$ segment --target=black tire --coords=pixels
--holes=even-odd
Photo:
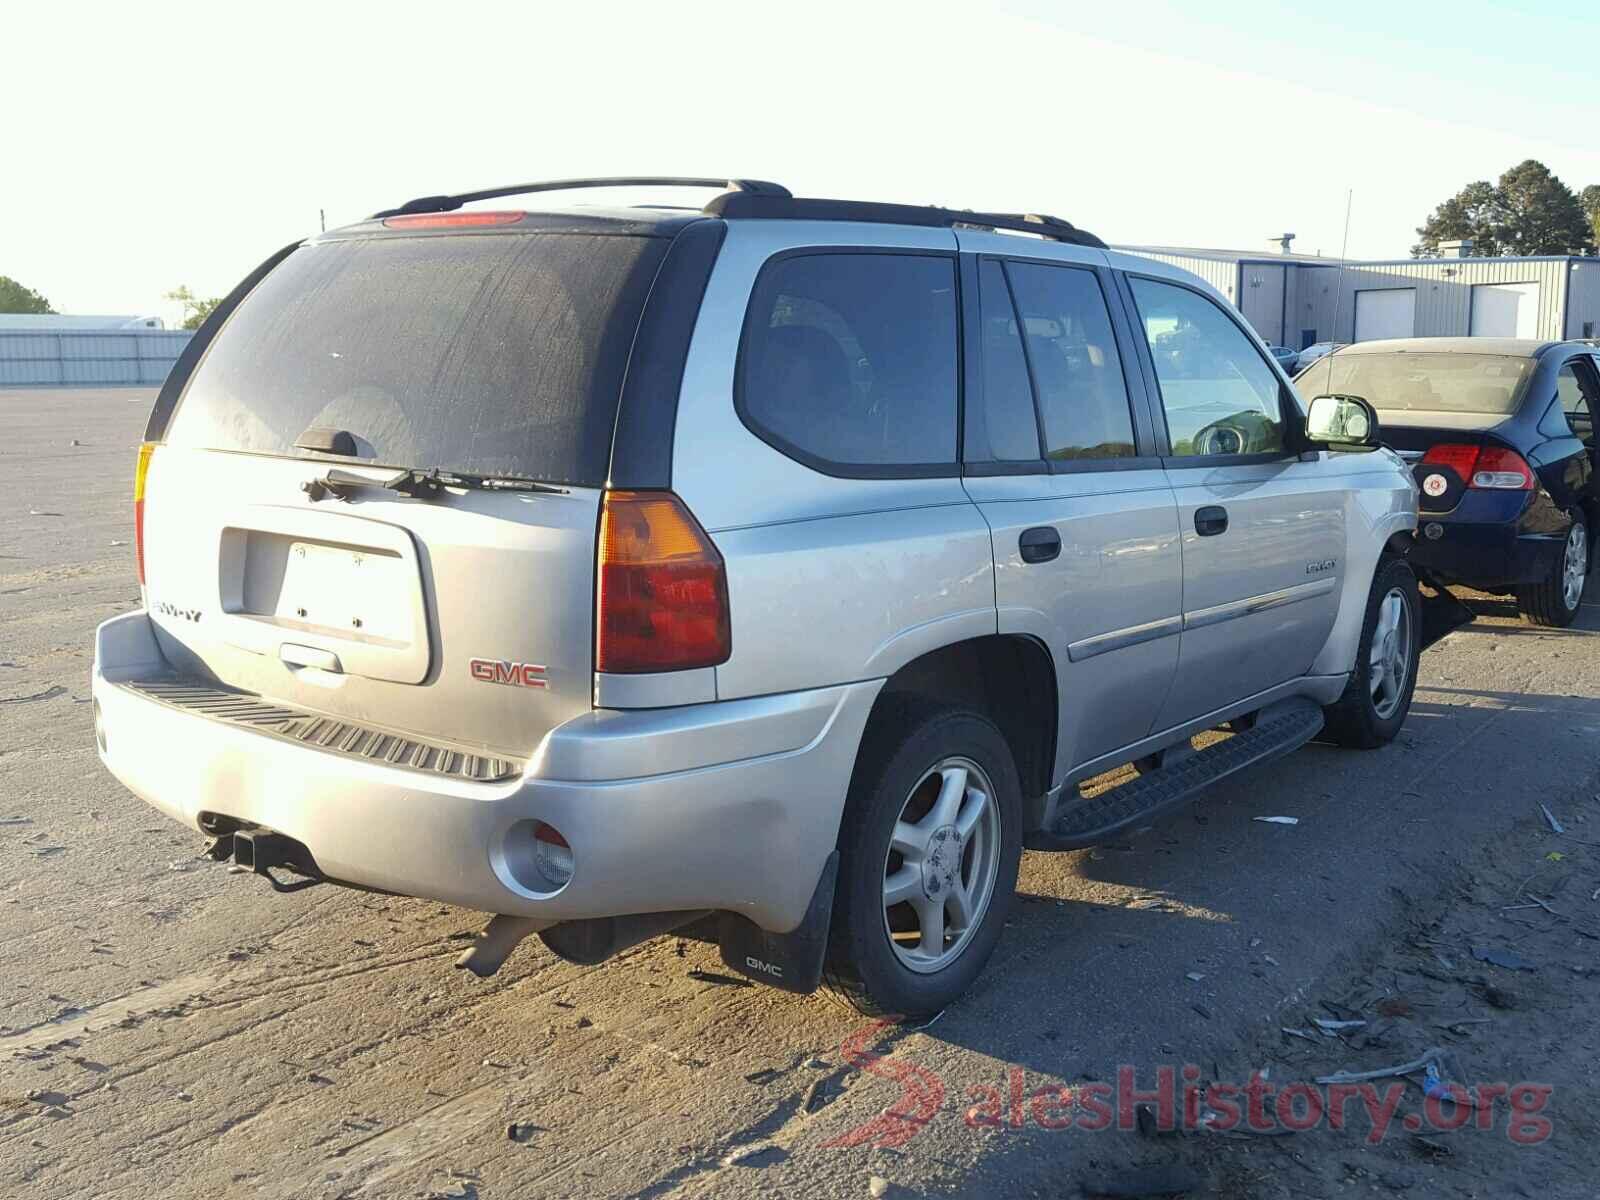
[[[1014,895],[1021,852],[1022,803],[1020,781],[1009,745],[991,720],[975,712],[891,699],[875,715],[862,744],[846,805],[839,842],[840,864],[824,977],[833,994],[867,1015],[914,1019],[934,1015],[960,996],[980,973],[1001,936]],[[915,788],[951,756],[971,760],[989,780],[991,801],[998,820],[997,863],[989,896],[961,950],[948,965],[929,974],[907,969],[890,938],[885,908],[885,872],[891,862],[891,835]],[[965,863],[971,839],[954,861]]]
[[[1387,556],[1381,559],[1370,590],[1355,666],[1343,695],[1334,705],[1326,706],[1323,739],[1347,748],[1372,749],[1388,744],[1397,735],[1408,714],[1414,692],[1420,655],[1421,609],[1416,577],[1405,560]],[[1391,709],[1374,696],[1378,672],[1372,660],[1374,639],[1384,601],[1396,591],[1406,608],[1409,632],[1404,680],[1397,702]]]
[[[1582,586],[1578,590],[1578,595],[1569,608],[1566,583],[1567,556],[1571,551],[1570,547],[1564,547],[1562,555],[1558,556],[1546,578],[1537,583],[1519,586],[1516,594],[1519,609],[1525,621],[1538,627],[1564,628],[1572,624],[1581,608]],[[1583,530],[1582,547],[1584,576],[1588,575],[1589,557],[1589,538],[1587,526],[1582,516],[1575,514],[1573,528]]]

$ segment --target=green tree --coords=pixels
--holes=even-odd
[[[1504,253],[1514,255],[1585,254],[1594,251],[1594,230],[1582,207],[1578,196],[1539,161],[1528,159],[1501,175],[1498,187],[1503,202],[1504,220],[1500,240]]]
[[[1487,180],[1469,184],[1458,193],[1438,206],[1422,227],[1416,229],[1420,239],[1412,248],[1413,257],[1437,255],[1441,241],[1471,239],[1474,254],[1489,257],[1501,255],[1497,233],[1501,220],[1502,201],[1497,188]]]
[[[1592,185],[1584,188],[1580,196],[1580,204],[1589,220],[1596,243],[1600,245],[1600,185]]]
[[[43,295],[6,276],[0,276],[0,313],[43,314],[51,314],[55,311]]]
[[[197,298],[187,285],[182,285],[166,293],[164,298],[182,304],[184,313],[181,328],[189,330],[197,329],[211,313],[222,301],[223,297]]]
[[[1471,238],[1474,255],[1489,257],[1515,255],[1580,254],[1594,251],[1597,230],[1581,199],[1541,163],[1530,159],[1507,170],[1495,184],[1478,180],[1438,206],[1418,231],[1419,241],[1411,250],[1416,258],[1437,253],[1441,241]],[[1596,200],[1600,202],[1600,189],[1592,189]]]

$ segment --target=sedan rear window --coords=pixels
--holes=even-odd
[[[1350,394],[1364,398],[1379,411],[1423,411],[1491,414],[1510,414],[1518,409],[1524,384],[1535,363],[1531,359],[1501,355],[1413,352],[1387,353],[1341,353],[1321,359],[1296,379],[1296,387],[1306,401],[1319,394]]]
[[[355,437],[358,457],[382,465],[516,476],[592,487],[604,483],[624,371],[645,298],[669,241],[648,237],[541,233],[362,238],[309,245],[294,252],[246,297],[217,336],[187,386],[167,433],[170,444],[310,458],[294,444],[311,426],[344,430]]]

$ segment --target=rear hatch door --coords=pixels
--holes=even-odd
[[[209,346],[179,400],[145,482],[144,539],[148,605],[169,659],[181,674],[309,711],[468,750],[526,759],[548,729],[591,706],[595,536],[622,378],[641,309],[668,242],[632,233],[526,231],[517,220],[502,226],[404,233],[384,229],[319,239],[293,252],[245,297]]]

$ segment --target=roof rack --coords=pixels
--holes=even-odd
[[[659,176],[579,178],[529,183],[455,194],[417,197],[398,207],[373,214],[374,220],[393,216],[454,211],[471,202],[535,193],[613,187],[679,187],[723,189],[701,210],[709,215],[731,218],[834,220],[955,228],[960,227],[1021,232],[1051,240],[1102,249],[1108,248],[1100,238],[1060,218],[1036,213],[992,213],[903,204],[795,197],[782,185],[762,180]]]
[[[414,198],[395,208],[373,214],[373,220],[400,215],[455,211],[470,202],[543,192],[613,187],[683,187],[724,189],[733,193],[788,199],[792,194],[779,184],[759,180],[657,176],[640,177],[604,177],[568,179],[522,184],[449,195],[439,195]]]
[[[1057,217],[1031,213],[992,213],[903,204],[794,197],[788,194],[730,191],[712,199],[702,211],[720,217],[852,221],[955,228],[961,227],[1026,233],[1056,241],[1102,249],[1108,248],[1100,238]]]

